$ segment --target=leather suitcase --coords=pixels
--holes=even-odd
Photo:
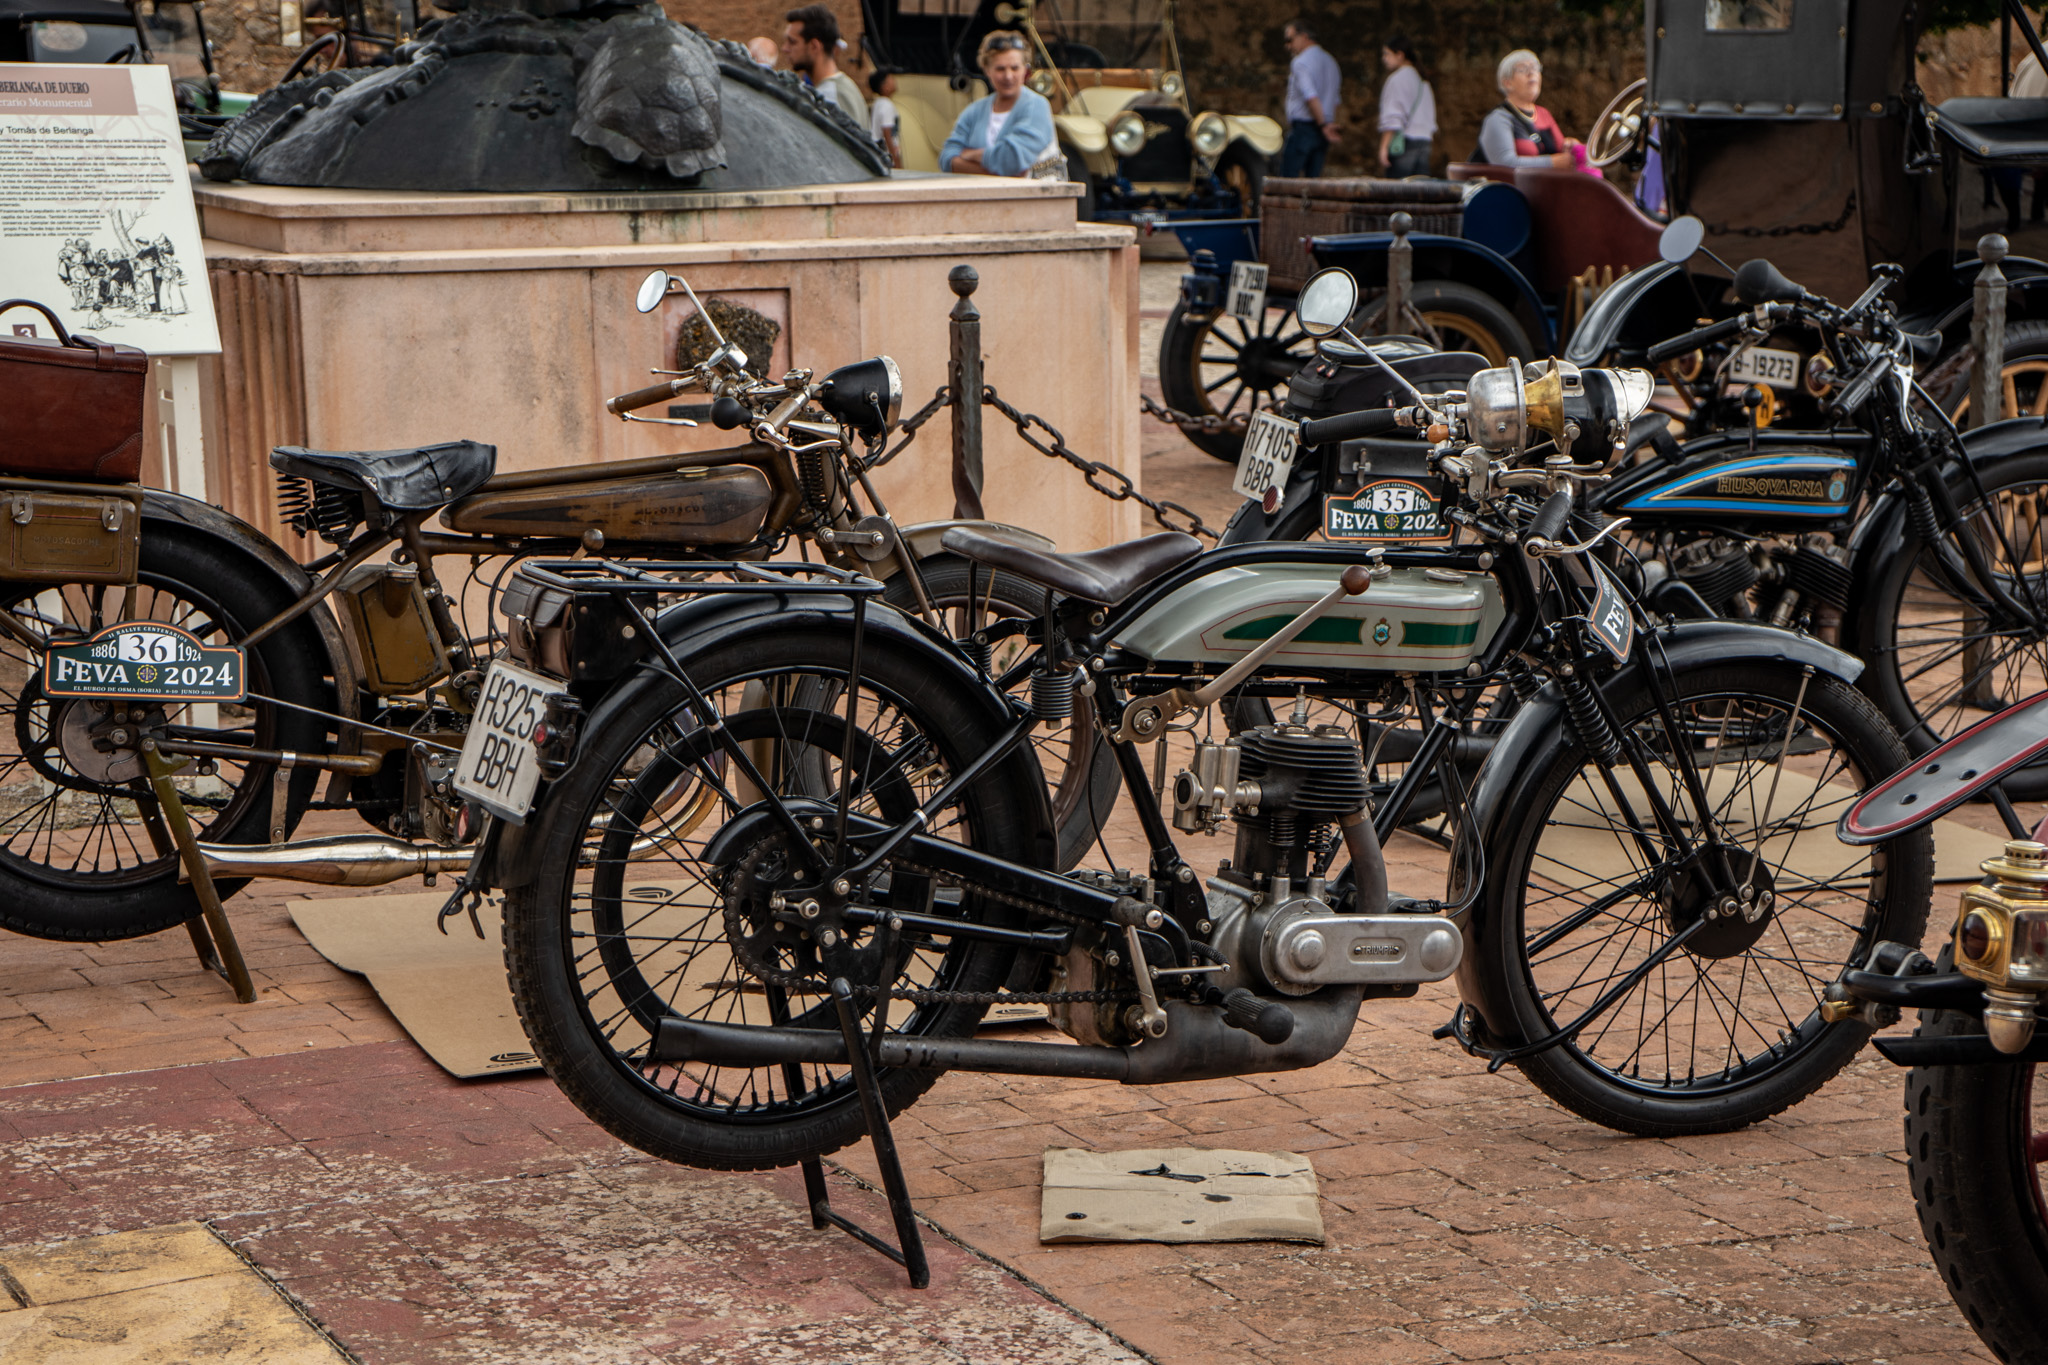
[[[131,483],[139,478],[149,357],[136,347],[107,343],[85,333],[69,333],[51,310],[30,300],[0,300],[0,314],[15,308],[34,308],[50,321],[55,339],[19,337],[0,333],[0,471],[64,479]]]

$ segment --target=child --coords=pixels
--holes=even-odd
[[[901,169],[904,165],[900,142],[900,116],[893,100],[897,85],[894,72],[878,67],[870,72],[868,79],[870,90],[875,97],[870,106],[871,135],[888,153],[892,166]]]

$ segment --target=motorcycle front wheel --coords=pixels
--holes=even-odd
[[[837,1028],[824,981],[842,974],[854,985],[866,1028],[881,989],[924,993],[920,999],[892,1001],[888,1028],[904,1036],[971,1036],[1015,956],[1007,945],[907,930],[883,940],[874,916],[791,920],[780,890],[798,884],[804,863],[672,679],[649,676],[613,705],[530,821],[541,844],[534,881],[507,891],[504,944],[511,989],[528,1036],[554,1082],[587,1115],[629,1146],[682,1164],[735,1171],[786,1166],[856,1142],[866,1129],[848,1068],[824,1064],[735,1066],[671,1060],[656,1045],[664,1018],[743,1027]],[[849,634],[840,624],[765,628],[687,656],[690,673],[778,796],[804,805],[815,845],[829,855],[840,786],[848,785],[851,811],[893,824],[907,817],[999,736],[988,699],[948,680],[925,653],[870,632],[861,651],[861,684],[849,709]],[[1002,858],[1031,863],[1049,840],[1034,765],[1021,749],[932,814],[923,832]],[[885,861],[854,902],[1009,925],[1019,912],[970,890],[947,886],[899,856]],[[887,1110],[897,1113],[935,1083],[937,1071],[883,1070],[877,1076]],[[689,780],[716,796],[688,827],[663,815],[658,797]]]
[[[1993,1354],[2008,1365],[2048,1365],[2048,1338],[2041,1333],[2040,1311],[2048,1302],[2048,1190],[2042,1165],[2048,1161],[2048,1084],[2041,1084],[2036,1063],[2007,1063],[1914,1068],[1907,1075],[1905,1132],[1910,1183],[1920,1224],[1935,1265],[1957,1306]],[[1952,1011],[1925,1011],[1915,1036],[1981,1035],[1982,1019]]]
[[[1933,839],[1924,829],[1867,849],[1839,844],[1834,825],[1859,792],[1909,759],[1895,732],[1865,697],[1843,682],[1780,662],[1747,661],[1678,672],[1667,697],[1677,734],[1667,733],[1656,701],[1642,685],[1609,694],[1623,744],[1634,750],[1695,854],[1687,857],[1651,813],[1649,790],[1625,762],[1605,770],[1575,739],[1532,784],[1499,849],[1488,849],[1485,913],[1477,949],[1485,1015],[1507,1035],[1494,1042],[1533,1043],[1593,1012],[1577,1036],[1517,1062],[1529,1079],[1559,1104],[1603,1126],[1642,1135],[1673,1136],[1732,1130],[1777,1113],[1816,1090],[1852,1058],[1870,1034],[1862,1023],[1821,1020],[1825,987],[1881,939],[1919,943],[1932,885]],[[1716,899],[1723,856],[1737,881],[1758,893],[1734,906]],[[1704,821],[1679,764],[1688,755],[1708,806]]]

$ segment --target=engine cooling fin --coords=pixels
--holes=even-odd
[[[1242,754],[1240,774],[1259,778],[1279,768],[1301,773],[1300,790],[1287,802],[1291,810],[1310,820],[1331,820],[1358,810],[1366,804],[1368,790],[1357,740],[1348,730],[1334,726],[1269,725],[1252,728],[1238,736]]]

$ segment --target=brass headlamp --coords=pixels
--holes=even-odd
[[[1987,1037],[2001,1053],[2017,1053],[2026,1047],[2035,1029],[2035,1005],[2048,987],[2048,845],[2028,840],[2008,841],[2003,856],[1981,864],[1994,883],[1970,887],[1962,896],[1953,937],[1955,966],[1962,974],[1984,983],[1986,1004],[1984,1019]]]

